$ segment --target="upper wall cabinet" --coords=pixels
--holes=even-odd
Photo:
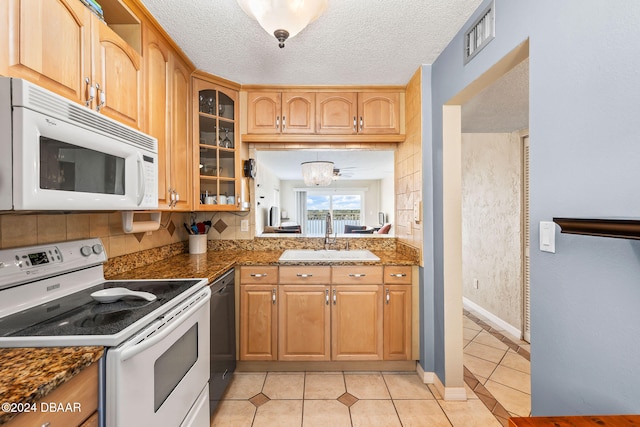
[[[396,92],[362,92],[358,93],[352,92],[317,93],[316,109],[317,115],[317,134],[368,134],[372,135],[387,134],[398,134],[400,130],[400,94]]]
[[[192,155],[189,133],[190,81],[191,70],[169,46],[164,39],[147,24],[143,30],[144,77],[145,132],[158,139],[158,181],[159,209],[168,209],[185,211],[191,210],[192,196],[191,173]]]
[[[5,0],[0,3],[0,45],[9,47],[0,52],[0,75],[24,78],[72,100],[103,112],[111,117],[136,128],[140,128],[140,96],[141,60],[139,52],[111,28],[91,12],[79,0],[57,0],[53,1],[31,0]],[[127,28],[123,33],[132,35],[132,39],[139,39],[140,26],[135,17],[117,0],[108,0],[103,3],[106,18],[108,9],[117,9],[117,21],[126,23],[114,25]]]
[[[248,92],[248,132],[255,134],[308,134],[315,132],[315,94],[310,92]]]
[[[240,193],[240,185],[241,179],[239,146],[237,138],[238,118],[238,92],[204,79],[193,77],[192,97],[193,125],[194,205],[195,210],[239,211],[241,206]]]

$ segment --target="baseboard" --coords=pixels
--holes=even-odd
[[[433,384],[440,395],[444,400],[455,401],[467,401],[467,393],[465,387],[445,387],[442,383],[437,375],[433,372],[425,372],[420,364],[418,362],[416,369],[418,376],[422,379],[425,384]]]
[[[426,384],[434,384],[435,378],[436,376],[434,372],[425,372],[420,363],[416,363],[416,371],[420,379]]]
[[[502,329],[514,338],[519,339],[522,335],[522,331],[503,320],[467,298],[463,296],[463,306],[468,309],[476,312],[480,314],[489,320],[497,326]]]

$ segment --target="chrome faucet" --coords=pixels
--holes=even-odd
[[[328,249],[331,245],[336,243],[336,238],[332,239],[330,237],[331,233],[333,232],[332,227],[332,221],[330,212],[328,212],[326,217],[325,236],[325,249]]]

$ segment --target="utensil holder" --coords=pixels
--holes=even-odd
[[[203,254],[207,252],[207,234],[200,234],[196,235],[188,235],[189,241],[189,254]]]

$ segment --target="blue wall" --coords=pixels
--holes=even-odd
[[[556,234],[556,254],[542,253],[537,249],[538,222],[551,220],[554,216],[593,217],[617,216],[640,218],[640,117],[640,3],[636,0],[542,0],[532,1],[496,0],[496,38],[465,67],[462,62],[462,34],[458,35],[430,68],[431,128],[425,128],[423,171],[430,171],[424,185],[425,211],[429,200],[433,215],[425,218],[425,259],[432,253],[433,271],[424,271],[425,301],[433,296],[433,308],[422,312],[433,312],[433,319],[425,319],[425,337],[433,340],[435,348],[429,355],[439,376],[444,373],[444,354],[439,337],[444,336],[442,260],[442,105],[526,39],[530,42],[530,82],[531,200],[532,408],[533,415],[544,415],[640,412],[640,362],[640,242],[626,240]],[[486,0],[470,22],[490,3]]]

